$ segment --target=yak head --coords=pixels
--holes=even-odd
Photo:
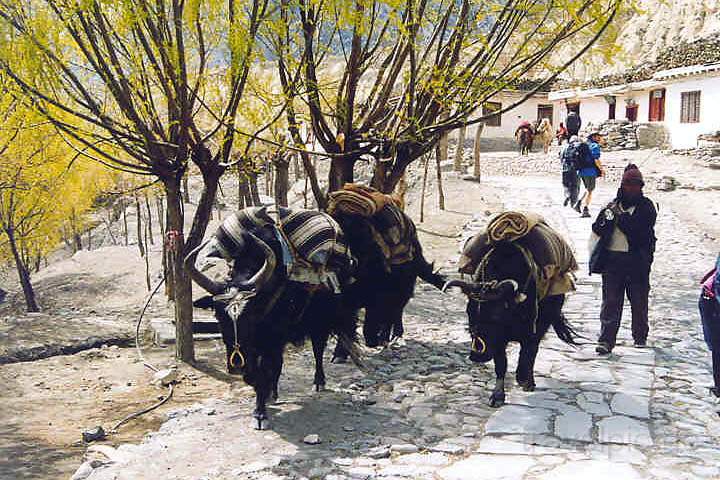
[[[193,306],[213,310],[220,327],[226,349],[226,357],[228,372],[234,374],[242,374],[247,384],[254,385],[259,361],[258,346],[256,331],[261,320],[268,291],[272,289],[276,277],[277,255],[265,239],[245,230],[242,234],[242,241],[236,242],[243,247],[235,251],[231,273],[225,281],[218,281],[210,278],[196,267],[195,263],[198,253],[217,239],[213,238],[191,251],[185,258],[185,267],[191,278],[209,294],[196,300]],[[209,256],[215,256],[211,244]]]
[[[453,280],[447,283],[444,288],[459,287],[469,298],[467,309],[471,339],[470,360],[478,362],[486,362],[492,359],[498,348],[504,348],[507,339],[527,331],[529,335],[537,316],[537,285],[529,254],[516,244],[507,242],[500,242],[486,252],[475,273],[472,281]]]

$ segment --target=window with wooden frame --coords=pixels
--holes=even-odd
[[[701,92],[699,91],[681,92],[681,123],[698,123],[700,120],[700,102]]]
[[[502,109],[502,104],[498,102],[485,102],[482,107],[482,116],[492,115],[485,120],[485,125],[491,127],[501,127],[501,115],[497,114],[493,115],[493,113],[498,112]]]

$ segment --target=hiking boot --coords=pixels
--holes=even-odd
[[[590,218],[591,216],[588,207],[586,207],[588,206],[584,207],[582,211],[581,218]]]
[[[609,345],[603,342],[600,342],[596,348],[596,352],[601,355],[606,355],[610,354],[612,349],[611,349]]]
[[[573,207],[579,214],[581,211],[581,200],[578,200],[573,206]]]
[[[570,198],[568,197],[566,197],[563,204],[564,207],[568,206],[568,205],[570,202]]]

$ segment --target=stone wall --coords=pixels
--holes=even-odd
[[[599,131],[604,140],[604,148],[609,151],[618,150],[630,150],[637,149],[639,146],[637,133],[638,125],[627,120],[608,120],[598,125],[590,123],[580,132],[585,136],[595,131]]]

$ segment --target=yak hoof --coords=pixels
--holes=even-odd
[[[348,363],[348,357],[346,356],[335,355],[331,360],[331,363],[344,364]]]
[[[318,392],[325,391],[326,389],[325,384],[323,383],[321,384],[315,384],[315,391]]]
[[[270,430],[270,423],[267,414],[263,413],[259,414],[254,412],[253,417],[254,428],[257,430]]]
[[[501,392],[494,392],[490,397],[489,402],[489,406],[493,408],[498,408],[504,405],[505,403],[505,393]]]
[[[534,382],[523,382],[525,383],[521,383],[521,388],[522,386],[523,391],[530,392],[536,391],[535,390],[535,388],[536,386]]]

